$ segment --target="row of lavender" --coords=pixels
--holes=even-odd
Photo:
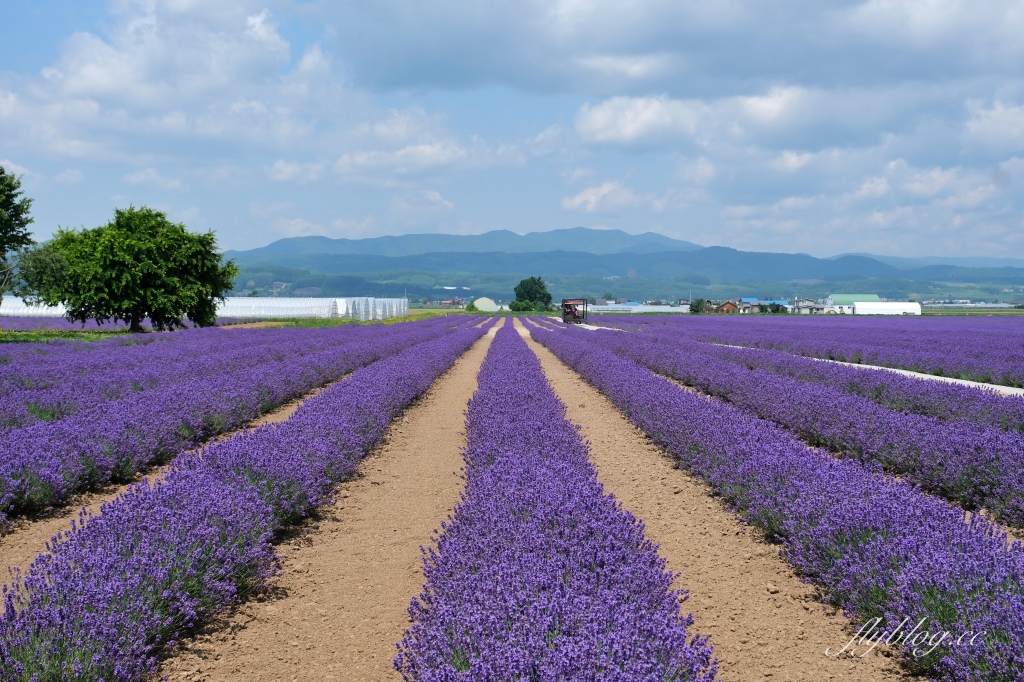
[[[746,520],[784,543],[787,559],[832,602],[863,623],[877,622],[877,633],[892,633],[909,664],[940,680],[1003,682],[1019,679],[1024,666],[1024,545],[1009,541],[999,527],[974,515],[968,521],[964,513],[906,483],[879,474],[855,461],[833,459],[811,449],[776,424],[755,417],[737,407],[684,390],[634,362],[602,348],[589,333],[576,330],[551,331],[534,328],[531,334],[612,400],[640,428],[687,469],[702,478]]]
[[[305,402],[292,418],[280,425],[262,427],[205,448],[201,457],[180,458],[163,479],[154,484],[139,483],[60,539],[5,591],[4,613],[0,619],[0,678],[7,680],[142,680],[152,673],[158,653],[199,623],[262,586],[280,569],[270,540],[284,526],[329,500],[334,483],[347,477],[382,436],[391,420],[419,395],[487,330],[463,325],[354,372],[351,377]],[[375,340],[385,345],[388,334],[403,333],[393,325]]]
[[[691,340],[782,350],[793,354],[841,361],[890,367],[981,382],[1024,387],[1024,326],[1018,318],[1008,317],[973,318],[908,318],[824,316],[783,318],[762,316],[667,316],[675,319],[649,318],[642,320],[603,319],[599,324],[635,329],[639,325],[664,326]]]
[[[791,430],[813,446],[823,447],[840,456],[855,457],[903,477],[970,510],[986,509],[999,521],[1020,527],[1024,524],[1024,434],[963,420],[941,420],[934,417],[896,411],[866,398],[831,386],[804,381],[721,359],[713,345],[682,341],[655,334],[625,334],[598,330],[591,336],[594,343],[707,394],[727,400],[739,407]],[[756,357],[762,351],[746,351]],[[854,367],[846,371],[865,373]]]
[[[537,359],[509,323],[497,334],[479,375],[479,387],[467,412],[466,491],[424,562],[426,587],[409,609],[413,622],[399,646],[395,666],[406,680],[550,680],[587,679],[644,680],[713,680],[717,671],[707,639],[686,634],[693,617],[680,615],[679,592],[671,588],[672,577],[653,545],[644,536],[642,524],[604,493],[577,430],[565,419],[564,408],[548,385]]]
[[[716,357],[748,367],[830,387],[847,393],[864,397],[893,410],[934,417],[943,420],[965,420],[1002,430],[1024,432],[1024,397],[1003,395],[993,390],[937,381],[927,381],[887,371],[866,371],[862,368],[793,355],[785,352],[758,348],[740,348],[700,342],[686,342],[670,331],[661,330],[654,335],[678,340],[690,352]]]
[[[111,339],[94,343],[70,342],[16,344],[5,347],[3,374],[0,378],[0,429],[20,428],[39,421],[53,421],[104,403],[126,398],[137,398],[137,393],[160,390],[206,378],[213,379],[231,372],[251,369],[259,365],[289,361],[330,349],[366,334],[360,326],[322,330],[247,330],[243,332],[212,329]]]
[[[41,422],[0,434],[0,508],[8,515],[28,513],[64,502],[70,494],[114,481],[124,481],[151,464],[163,462],[217,434],[240,427],[258,415],[356,369],[415,344],[439,336],[449,328],[445,320],[437,320],[390,327],[365,327],[349,332],[329,330],[313,335],[304,330],[288,330],[272,339],[279,344],[298,346],[308,337],[324,337],[316,352],[280,354],[280,359],[247,367],[244,362],[217,374],[197,375],[182,383],[169,380],[162,389],[135,393],[123,399],[104,402],[54,422]],[[254,356],[262,356],[262,349],[249,347]],[[181,335],[186,346],[190,332]]]

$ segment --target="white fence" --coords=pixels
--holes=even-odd
[[[364,297],[338,298],[228,297],[223,303],[218,303],[217,317],[239,319],[304,318],[348,318],[362,321],[379,320],[408,315],[409,309],[408,299],[402,298],[386,298]],[[20,298],[4,296],[0,305],[0,316],[21,317],[44,317],[55,318],[62,317],[65,312],[64,306],[26,306]]]

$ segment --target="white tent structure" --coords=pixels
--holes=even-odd
[[[363,321],[380,320],[408,315],[409,308],[407,299],[403,298],[354,297],[348,298],[297,298],[275,297],[228,297],[224,303],[218,306],[217,317],[222,318],[245,319],[296,318],[345,318]]]
[[[217,318],[245,319],[302,318],[347,318],[363,321],[378,320],[407,316],[409,312],[408,300],[404,298],[385,298],[363,297],[341,298],[257,297],[227,297],[224,302],[218,303]],[[58,318],[65,314],[65,306],[26,306],[20,298],[4,296],[0,305],[0,316],[19,317],[41,317]]]
[[[853,314],[858,315],[922,315],[922,310],[921,305],[916,302],[855,302],[853,305]]]
[[[11,296],[3,296],[0,302],[0,316],[20,317],[56,318],[63,317],[66,311],[63,305],[53,306],[31,306],[27,305],[19,298]]]

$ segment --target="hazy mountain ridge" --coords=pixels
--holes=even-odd
[[[224,254],[228,257],[253,262],[257,258],[271,260],[283,256],[310,255],[367,255],[396,257],[435,253],[466,253],[489,252],[518,253],[561,251],[577,251],[598,254],[606,254],[630,252],[645,253],[669,250],[678,251],[690,251],[705,248],[694,243],[674,239],[652,232],[633,235],[620,230],[601,230],[578,227],[522,235],[506,230],[497,230],[477,235],[415,234],[358,239],[336,239],[320,236],[284,238],[261,248],[244,251],[229,251]]]
[[[709,247],[694,251],[665,251],[657,253],[631,253],[599,254],[564,251],[515,253],[493,252],[447,252],[397,256],[310,253],[267,255],[263,253],[241,252],[233,256],[240,266],[253,267],[263,264],[302,269],[327,275],[355,275],[374,272],[397,271],[488,273],[522,273],[546,275],[603,277],[608,278],[633,276],[638,278],[657,279],[696,275],[719,281],[754,281],[847,280],[863,278],[887,278],[990,282],[1014,284],[1024,281],[1024,268],[965,268],[948,265],[934,265],[912,269],[897,268],[863,256],[846,256],[834,259],[820,259],[804,254],[746,252],[724,247]]]

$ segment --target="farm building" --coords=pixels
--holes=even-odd
[[[714,314],[734,314],[738,313],[740,309],[736,302],[731,301],[727,301],[715,307]]]
[[[853,314],[858,315],[922,315],[922,310],[920,304],[915,302],[856,302],[853,307]]]
[[[487,297],[482,297],[472,301],[477,309],[482,312],[495,312],[500,309],[496,302]]]
[[[832,294],[826,298],[825,304],[826,308],[826,312],[832,312],[840,314],[854,314],[853,308],[855,303],[877,303],[881,301],[878,295],[874,294]]]

